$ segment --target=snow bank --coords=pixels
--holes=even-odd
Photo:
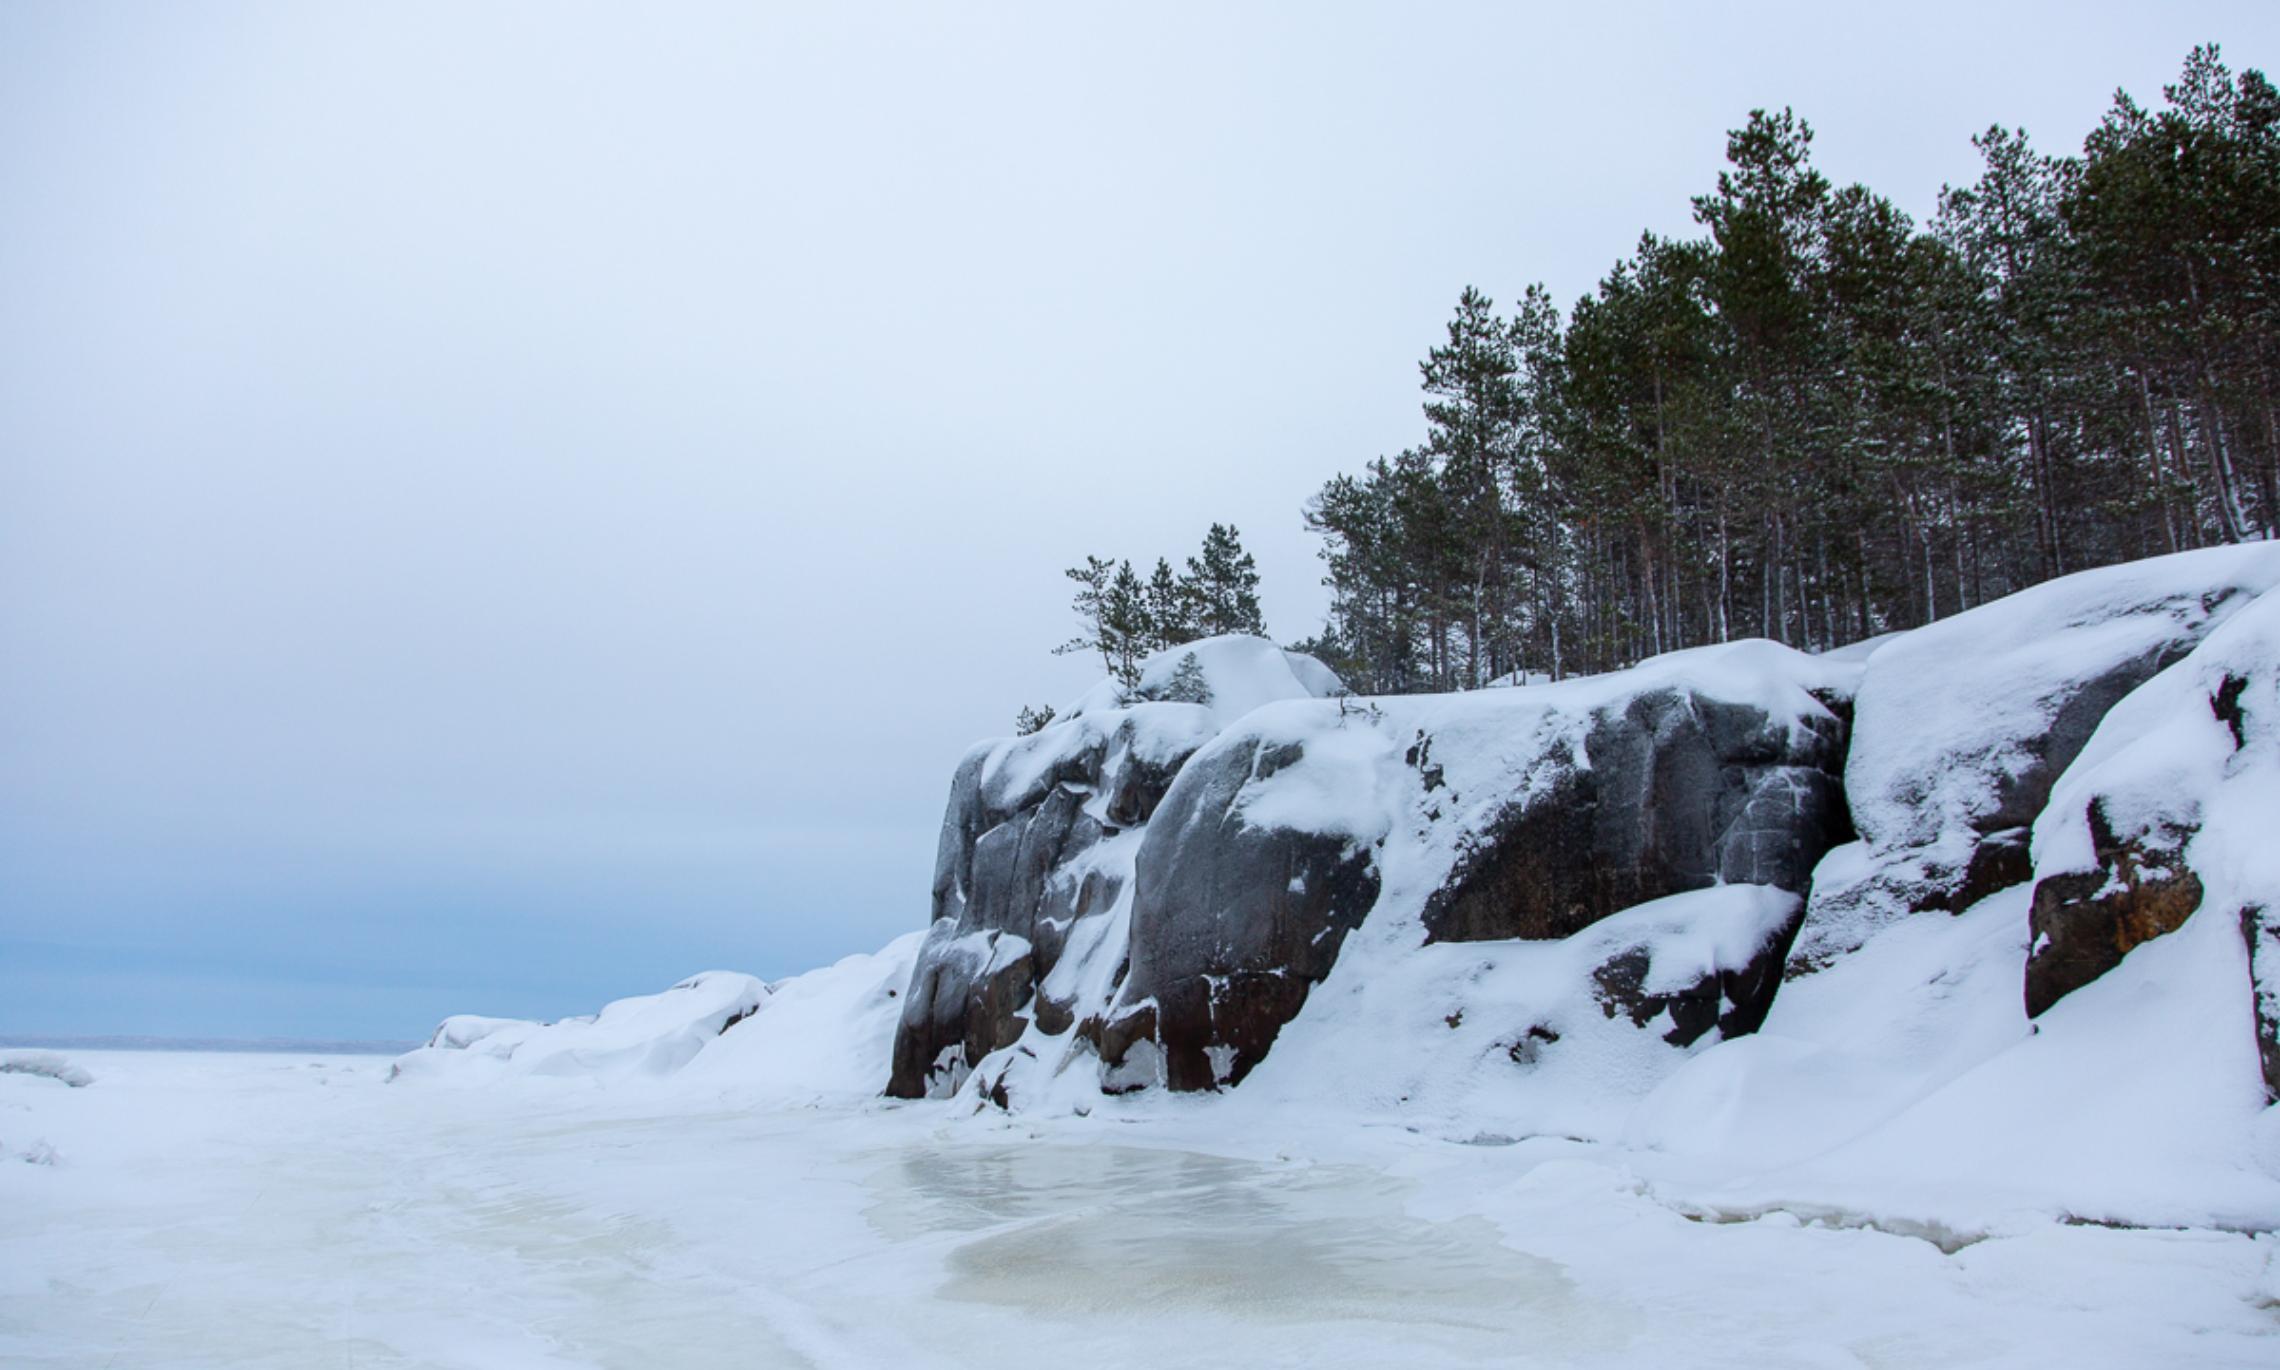
[[[1357,1119],[1392,1120],[1448,1139],[1491,1142],[1539,1135],[1605,1140],[1621,1133],[1632,1106],[1697,1053],[1722,1039],[1718,1018],[1732,1010],[1735,979],[1757,965],[1761,995],[1770,995],[1780,956],[1802,906],[1797,894],[1766,887],[1735,885],[1678,894],[1634,907],[1559,941],[1444,942],[1418,947],[1405,937],[1359,936],[1237,1095],[1243,1108],[1322,1110]]]
[[[1631,1145],[1680,1157],[1664,1195],[1727,1217],[1777,1211],[1858,1220],[1962,1241],[2059,1219],[2143,1226],[2208,1226],[2267,1231],[2280,1223],[2280,1167],[2258,1153],[2264,1102],[2245,1010],[2247,968],[2238,929],[2208,918],[2133,951],[2117,970],[2079,991],[2030,1026],[2020,1000],[2020,972],[2026,949],[2026,890],[1998,893],[1960,917],[1912,920],[1888,928],[1827,972],[1785,986],[1760,1033],[1705,1051],[1643,1102],[1623,1134]]]
[[[1995,896],[1957,917],[1913,919],[1894,925],[1827,971],[1783,984],[1759,1032],[1720,1045],[1687,1063],[1643,1101],[1622,1132],[1630,1146],[1687,1157],[1736,1160],[1754,1169],[1793,1163],[1834,1148],[1873,1129],[1944,1084],[2029,1035],[2018,984],[2026,950],[2026,890],[2021,886]]]
[[[752,975],[712,970],[692,977],[661,993],[615,1000],[595,1015],[546,1023],[462,1016],[445,1019],[426,1046],[397,1059],[391,1079],[448,1078],[480,1082],[504,1075],[561,1076],[608,1079],[669,1074],[685,1065],[730,1025],[758,1011],[771,996],[767,985]]]
[[[924,932],[911,932],[877,952],[847,957],[831,966],[775,982],[761,1010],[708,1043],[680,1073],[683,1079],[717,1086],[743,1097],[763,1097],[779,1102],[876,1097],[886,1076],[896,1022]]]
[[[463,1014],[444,1020],[426,1047],[398,1058],[389,1079],[481,1085],[516,1077],[550,1077],[619,1082],[670,1077],[750,1099],[797,1102],[876,1095],[885,1076],[899,1004],[923,935],[914,931],[877,952],[846,957],[833,965],[768,984],[748,975],[716,971],[693,976],[661,994],[617,1000],[595,1015],[546,1024]]]

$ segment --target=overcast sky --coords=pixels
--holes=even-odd
[[[1324,478],[1415,440],[1415,366],[1468,281],[1506,301],[1535,279],[1570,301],[1650,228],[1678,233],[1752,106],[1796,106],[1832,180],[1864,179],[1918,214],[1976,166],[1968,136],[1996,120],[2072,149],[2120,84],[2150,100],[2195,40],[2221,39],[2236,66],[2280,63],[2272,4],[1885,5],[1858,19],[1826,6],[1129,6],[232,6],[7,4],[0,23],[0,1031],[419,1037],[447,1011],[561,1016],[716,965],[781,976],[923,924],[936,823],[953,761],[1027,702],[1065,702],[1092,672],[1047,650],[1071,630],[1060,569],[1085,555],[1184,556],[1212,520],[1235,522],[1259,558],[1276,635],[1313,632],[1325,601],[1300,506]]]

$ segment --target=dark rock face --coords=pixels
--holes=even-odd
[[[2050,875],[2038,882],[2032,895],[2030,954],[2025,973],[2025,1001],[2029,1017],[2039,1017],[2061,998],[2111,970],[2134,947],[2177,929],[2200,905],[2204,889],[2181,855],[2189,834],[2181,831],[2120,837],[2112,829],[2100,802],[2092,801],[2088,815],[2097,865],[2093,870]]]
[[[1113,1009],[1087,1032],[1101,1053],[1111,1086],[1140,1074],[1133,1059],[1136,1047],[1174,1090],[1201,1090],[1236,1083],[1255,1065],[1335,961],[1340,945],[1376,900],[1379,884],[1372,849],[1344,835],[1251,825],[1241,808],[1245,791],[1305,759],[1301,745],[1246,740],[1196,757],[1170,789],[1140,846],[1132,914],[1130,967]]]
[[[1763,884],[1802,893],[1821,854],[1847,834],[1840,774],[1844,751],[1843,723],[1830,716],[1800,730],[1751,706],[1710,699],[1687,689],[1659,689],[1633,696],[1620,711],[1599,714],[1584,742],[1589,764],[1571,750],[1547,759],[1559,768],[1555,782],[1506,808],[1462,859],[1448,883],[1430,898],[1424,915],[1430,941],[1565,938],[1623,908],[1716,883]]]
[[[1765,1021],[1781,981],[1783,964],[1804,912],[1801,900],[1794,916],[1742,965],[1713,968],[1683,987],[1655,992],[1646,990],[1653,964],[1653,948],[1645,945],[1629,947],[1602,962],[1592,971],[1593,993],[1608,1019],[1623,1013],[1635,1027],[1644,1027],[1668,1010],[1674,1025],[1663,1037],[1672,1046],[1684,1049],[1716,1029],[1722,1041],[1755,1032]]]
[[[1084,810],[1104,747],[1090,744],[1075,747],[1044,772],[1041,783],[1011,794],[1011,810],[989,803],[980,780],[984,752],[970,754],[954,777],[940,845],[933,894],[936,919],[904,1002],[887,1094],[916,1099],[948,1086],[982,1056],[1017,1039],[1027,1020],[1020,1015],[1041,976],[1048,972],[1080,905],[1100,898],[1100,888],[1055,878],[1060,866],[1100,840],[1104,828]],[[949,1067],[937,1069],[952,1046],[961,1052]]]

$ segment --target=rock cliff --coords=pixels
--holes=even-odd
[[[1351,699],[1322,665],[1252,638],[1213,639],[1151,659],[1136,690],[1100,686],[1039,734],[978,745],[955,772],[938,850],[933,919],[903,1002],[886,1091],[905,1098],[967,1093],[1005,1107],[1161,1088],[1327,1097],[1463,1126],[1602,1135],[1699,1052],[1758,1030],[1789,979],[1829,969],[1913,917],[1952,917],[2014,888],[2027,915],[2016,972],[2024,1012],[2038,1014],[2216,901],[2236,928],[2273,1088],[2280,1089],[2280,878],[2207,835],[2209,822],[2280,824],[2270,740],[2279,549],[2198,552],[2069,577],[1920,630],[1818,658],[1760,641],[1673,653],[1606,676],[1439,696]],[[2152,781],[2142,756],[2170,758]]]

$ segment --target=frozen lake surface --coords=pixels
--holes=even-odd
[[[1696,1222],[1620,1165],[1567,1142],[1465,1147],[1392,1130],[1235,1128],[1212,1101],[1162,1101],[1143,1117],[952,1117],[941,1105],[784,1107],[680,1087],[527,1080],[489,1090],[389,1087],[378,1058],[79,1052],[93,1086],[0,1074],[0,1363],[13,1367],[566,1367],[1507,1365],[1816,1367],[2280,1364],[2272,1237],[2047,1225],[1949,1250],[1919,1238],[1771,1215],[1751,1222]]]

